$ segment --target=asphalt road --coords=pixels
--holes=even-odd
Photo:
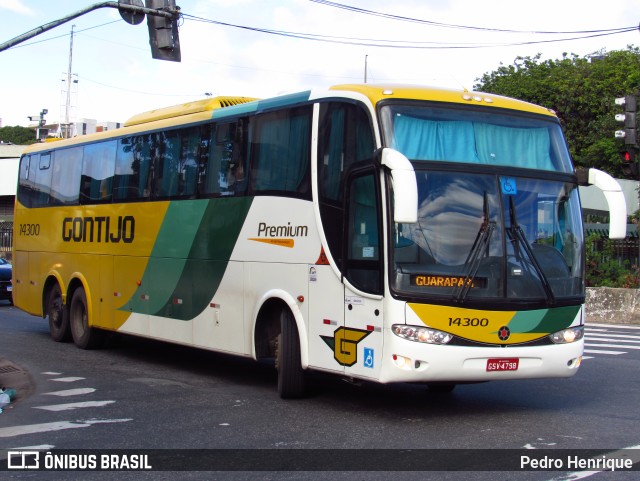
[[[246,449],[251,457],[254,449],[317,450],[319,460],[336,453],[329,449],[358,449],[353,453],[366,463],[402,450],[418,450],[417,455],[476,456],[503,453],[508,457],[525,449],[579,450],[596,449],[610,452],[627,447],[640,447],[640,327],[589,326],[586,358],[577,375],[571,379],[498,382],[458,386],[452,394],[434,396],[418,385],[351,384],[325,374],[311,374],[311,395],[304,400],[283,401],[276,392],[276,374],[273,365],[185,347],[116,335],[105,350],[83,351],[70,344],[55,343],[48,336],[47,322],[0,304],[0,354],[29,375],[31,388],[0,414],[0,449],[54,449],[129,450],[165,449],[168,455],[180,449]],[[451,471],[386,473],[378,471],[279,472],[225,472],[81,473],[77,472],[37,473],[39,479],[210,479],[403,479],[537,480],[584,479],[566,476],[572,471],[482,472],[460,472],[450,463]],[[638,473],[605,472],[589,474],[589,481],[637,479]],[[32,478],[36,473],[10,471],[4,479]]]

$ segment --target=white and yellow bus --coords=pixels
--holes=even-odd
[[[263,100],[221,97],[148,112],[131,118],[121,129],[31,147],[21,158],[14,226],[14,303],[26,312],[48,318],[51,336],[57,341],[71,339],[82,349],[98,347],[109,330],[254,358],[275,358],[281,397],[302,396],[306,370],[314,370],[383,383],[419,382],[444,391],[460,383],[510,379],[573,376],[579,367],[583,351],[585,247],[577,184],[594,183],[604,188],[611,210],[611,236],[623,236],[626,217],[623,197],[616,182],[599,170],[575,173],[558,120],[548,109],[491,94],[400,86],[344,85],[321,91],[312,90]]]

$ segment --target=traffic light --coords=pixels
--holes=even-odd
[[[623,130],[615,130],[615,138],[623,142],[624,145],[620,147],[621,169],[624,175],[633,179],[638,178],[639,172],[638,162],[640,161],[638,140],[637,107],[637,95],[626,95],[626,96],[615,99],[615,104],[623,108],[625,113],[615,113],[615,120],[623,125]]]
[[[628,146],[620,152],[622,161],[621,166],[622,171],[625,176],[634,179],[638,177],[639,173],[638,163],[639,157],[638,152],[638,148],[634,146]]]
[[[623,140],[625,145],[638,146],[637,127],[637,120],[636,116],[637,110],[637,99],[636,95],[626,95],[625,97],[617,98],[615,100],[615,104],[624,108],[624,113],[619,113],[615,114],[615,120],[623,124],[624,130],[616,130],[615,135],[616,139]]]
[[[178,15],[176,14],[173,18],[169,18],[147,14],[147,21],[152,57],[156,59],[180,62],[181,58],[180,47],[178,33]],[[176,4],[175,0],[145,0],[146,8],[171,12],[177,12]]]

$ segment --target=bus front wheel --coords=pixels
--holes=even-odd
[[[73,294],[70,306],[69,317],[70,328],[74,343],[81,349],[94,349],[99,347],[103,344],[105,337],[105,332],[89,326],[89,316],[85,291],[82,287],[78,287]]]
[[[55,342],[65,342],[71,340],[71,334],[68,314],[63,302],[61,290],[59,285],[56,282],[50,289],[48,293],[46,307],[46,313],[48,318],[50,335]]]
[[[298,398],[303,397],[305,392],[304,379],[304,371],[301,365],[301,352],[298,331],[295,321],[291,312],[287,309],[283,309],[280,315],[281,331],[277,339],[276,365],[278,372],[278,391],[281,398],[285,399]]]

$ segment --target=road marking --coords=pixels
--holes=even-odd
[[[8,448],[10,450],[47,450],[52,449],[56,446],[49,444],[42,444],[44,445],[24,446]]]
[[[640,330],[640,326],[635,325],[617,324],[595,324],[588,323],[587,328],[594,326],[596,327],[610,329],[621,329]]]
[[[606,354],[615,355],[626,354],[626,352],[620,351],[597,350],[595,350],[597,349],[585,349],[584,351],[585,353],[594,354]]]
[[[76,388],[78,389],[73,389],[58,391],[43,393],[43,395],[66,396],[71,396],[87,394],[92,393],[97,390],[93,388]]]
[[[608,337],[592,336],[590,335],[585,337],[586,341],[609,342],[628,342],[636,344],[640,344],[640,340],[638,341],[633,341],[630,339],[614,339],[614,336],[607,336]],[[629,336],[615,336],[619,338],[622,337],[631,337]],[[635,336],[631,339],[638,339],[638,336]]]
[[[627,345],[619,344],[598,343],[598,344],[589,343],[585,343],[585,346],[599,347],[603,347],[618,348],[625,349],[640,350],[640,346]]]
[[[11,427],[0,428],[0,438],[5,438],[28,434],[42,433],[62,430],[88,427],[94,424],[111,423],[116,423],[132,421],[129,417],[122,419],[100,419],[69,421],[60,421],[48,423],[15,426]]]
[[[57,376],[62,374],[63,373],[55,372],[43,372],[40,374],[47,375],[53,375]]]
[[[50,379],[51,381],[62,382],[73,382],[81,380],[82,380],[86,379],[82,377],[63,377],[65,378],[60,378]]]
[[[59,404],[55,405],[43,406],[35,406],[34,409],[41,409],[51,411],[60,411],[80,409],[90,407],[102,407],[115,402],[116,401],[109,400],[105,401],[92,401],[73,403]]]

